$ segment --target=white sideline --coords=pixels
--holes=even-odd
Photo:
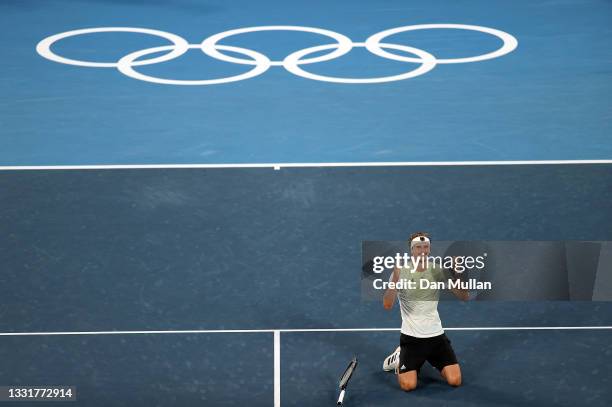
[[[589,164],[612,164],[612,159],[602,160],[512,160],[490,161],[418,161],[396,162],[334,162],[290,163],[236,163],[214,164],[142,164],[76,165],[44,165],[36,166],[28,165],[0,166],[0,171],[43,170],[87,170],[140,169],[207,169],[264,168],[270,168],[276,170],[283,168],[316,168],[323,167],[327,168],[342,167],[390,167],[413,166],[483,166],[506,165],[566,165]]]
[[[280,331],[276,330],[274,332],[274,407],[281,407],[280,399],[281,401],[280,394],[281,387],[280,382]]]
[[[399,331],[399,328],[315,328],[309,329],[232,329],[210,330],[154,330],[132,331],[60,331],[38,332],[0,332],[0,336],[39,336],[68,335],[127,335],[150,334],[203,334],[226,333],[301,333],[312,332],[367,332]],[[612,329],[612,326],[541,326],[513,327],[510,326],[506,327],[456,327],[444,328],[444,330],[455,331],[494,331],[498,330],[502,331],[513,330],[607,330]]]

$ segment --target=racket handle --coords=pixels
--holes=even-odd
[[[345,390],[341,390],[338,400],[337,405],[342,405],[343,403],[344,396],[345,394]]]

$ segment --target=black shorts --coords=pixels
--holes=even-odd
[[[401,334],[400,339],[400,345],[401,349],[398,370],[400,374],[413,370],[418,370],[426,361],[440,371],[446,366],[458,363],[453,348],[452,350],[451,342],[444,333],[438,336],[426,338],[420,338]]]

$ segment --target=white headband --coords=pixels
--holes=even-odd
[[[430,243],[430,239],[428,237],[422,236],[418,236],[413,239],[412,239],[410,243],[410,247],[413,248],[416,244],[423,243]]]

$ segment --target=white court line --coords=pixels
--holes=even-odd
[[[346,167],[390,167],[413,166],[489,166],[512,165],[568,165],[591,164],[612,164],[612,160],[503,160],[501,161],[425,161],[403,162],[349,162],[295,163],[247,163],[241,164],[237,163],[217,164],[144,164],[92,165],[53,165],[31,166],[0,166],[0,171],[43,170],[102,170],[125,169],[222,169],[255,168],[270,168],[276,170],[283,168],[323,168]]]
[[[34,332],[0,332],[0,336],[58,336],[81,335],[130,335],[153,334],[204,334],[227,333],[275,333],[293,333],[324,332],[385,332],[400,331],[401,328],[314,328],[312,329],[244,329],[222,330],[159,330],[137,331],[78,331]],[[444,330],[455,331],[500,331],[523,330],[611,330],[612,326],[543,326],[513,327],[509,326],[507,327],[456,327],[444,328]]]
[[[281,385],[280,380],[281,376],[280,371],[280,331],[275,329],[274,334],[274,407],[281,407],[281,400],[280,395]]]

